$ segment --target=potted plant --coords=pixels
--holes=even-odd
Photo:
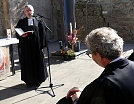
[[[76,56],[74,52],[71,48],[66,47],[62,49],[61,52],[63,56],[64,61],[67,61],[75,59]]]

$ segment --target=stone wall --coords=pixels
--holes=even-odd
[[[52,0],[52,12],[53,22],[54,28],[54,32],[57,36],[58,40],[62,40],[62,25],[63,27],[62,23],[62,20],[63,16],[62,18],[61,7],[61,2],[60,1],[62,0]]]
[[[5,37],[6,37],[6,29],[9,28],[10,28],[10,22],[9,11],[8,7],[9,7],[7,0],[1,0],[0,3],[0,9],[1,7],[0,14],[0,38]]]
[[[112,15],[113,13],[112,20],[112,27],[116,29],[119,33],[119,35],[123,38],[125,42],[134,42],[134,1],[130,2],[126,2],[116,3],[113,4],[113,11]]]
[[[123,38],[125,42],[129,42],[132,43],[134,39],[134,31],[133,27],[134,21],[134,2],[133,0],[76,0],[75,9],[76,22],[78,33],[78,35],[77,35],[80,41],[84,42],[85,36],[92,30],[99,27],[105,26],[109,26],[113,28],[118,31],[118,34]],[[55,15],[54,13],[55,19],[56,22],[57,20],[57,32],[59,39],[62,39],[61,28],[61,27],[65,26],[60,22],[62,21],[61,12],[63,10],[58,10],[54,9],[55,11]],[[56,6],[60,5],[60,1],[64,1],[62,0],[53,0],[53,2],[55,5]],[[88,3],[86,2],[88,1]]]
[[[111,22],[112,17],[111,10],[112,6],[111,8],[111,3],[94,3],[96,2],[92,3],[94,2],[90,3],[83,2],[79,3],[76,3],[75,8],[76,8],[75,13],[76,11],[76,20],[78,33],[78,37],[80,41],[84,41],[86,35],[92,30],[99,27],[106,26],[111,26],[112,20]]]
[[[118,31],[118,34],[123,38],[125,42],[134,42],[134,7],[134,1],[125,0],[123,1],[115,0],[112,2],[88,2],[90,3],[84,2],[77,2],[75,6],[76,6],[76,20],[78,32],[78,36],[80,41],[84,41],[85,36],[93,29],[104,26],[109,26],[113,28]]]

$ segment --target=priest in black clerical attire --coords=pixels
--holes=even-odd
[[[36,87],[40,86],[41,83],[45,81],[48,76],[47,69],[45,61],[43,52],[43,48],[46,47],[46,38],[45,29],[44,29],[42,21],[39,18],[33,17],[34,9],[32,5],[26,5],[24,9],[24,14],[25,12],[26,17],[22,19],[20,19],[16,27],[17,28],[21,28],[25,33],[20,36],[20,34],[16,33],[16,36],[19,40],[18,49],[19,53],[19,57],[21,69],[21,80],[22,80],[26,83],[27,87],[38,86]],[[31,32],[26,32],[29,31]]]

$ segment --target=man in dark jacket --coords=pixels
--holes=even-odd
[[[88,85],[85,87],[83,91],[77,87],[75,87],[69,90],[66,97],[62,98],[57,104],[104,104],[134,104],[134,82],[133,84],[134,78],[134,63],[131,61],[122,57],[123,47],[123,42],[122,38],[118,36],[117,32],[111,28],[107,27],[101,27],[103,28],[98,28],[90,32],[88,36],[87,34],[86,41],[86,43],[90,51],[90,52],[89,56],[100,66],[105,68],[101,75],[96,79]]]

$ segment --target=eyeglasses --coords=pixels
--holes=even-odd
[[[92,54],[89,50],[86,54],[91,58],[92,58]]]

